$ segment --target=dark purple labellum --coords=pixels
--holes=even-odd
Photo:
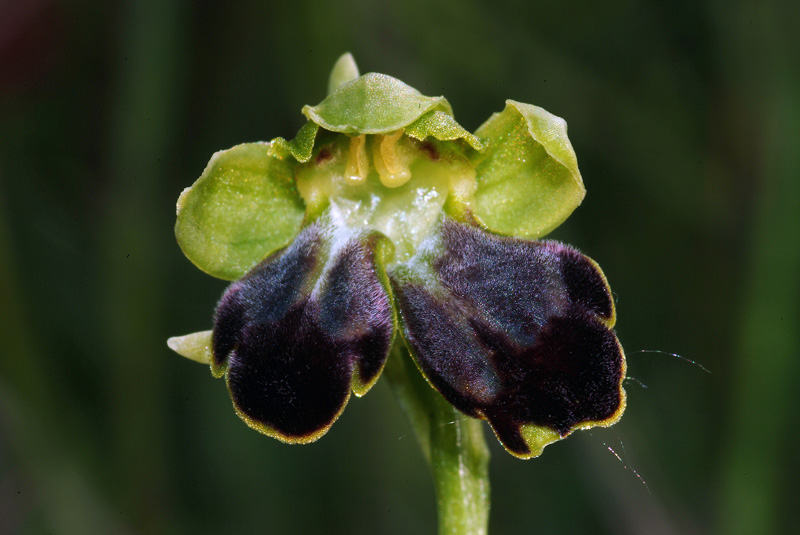
[[[526,428],[544,428],[558,439],[580,426],[610,424],[618,419],[624,406],[624,392],[621,387],[625,366],[622,350],[612,329],[615,319],[614,305],[605,278],[596,263],[573,248],[553,241],[537,242],[502,237],[447,219],[412,261],[395,269],[391,274],[406,341],[419,366],[432,385],[452,404],[467,415],[486,418],[508,451],[523,458],[538,454],[551,439],[538,443],[526,437]]]
[[[251,427],[287,442],[310,442],[324,434],[342,411],[352,390],[359,396],[369,389],[381,371],[393,340],[395,322],[388,290],[388,282],[378,260],[384,238],[374,234],[334,231],[321,223],[314,223],[303,230],[289,247],[271,256],[227,289],[218,306],[212,338],[213,356],[212,371],[218,376],[227,372],[227,384],[237,412]]]

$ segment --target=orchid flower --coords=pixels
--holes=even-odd
[[[170,348],[187,357],[209,364],[214,377],[224,377],[237,414],[253,429],[288,443],[308,443],[330,430],[352,394],[363,396],[379,378],[393,347],[405,347],[428,384],[464,415],[486,420],[509,453],[522,458],[537,457],[545,446],[577,430],[617,423],[625,407],[623,350],[613,330],[617,315],[609,286],[598,264],[577,250],[557,241],[536,241],[563,222],[586,195],[564,121],[539,107],[510,100],[471,135],[455,121],[450,104],[442,97],[428,97],[390,75],[371,73],[360,76],[351,55],[344,55],[333,69],[328,97],[301,110],[307,120],[294,139],[242,144],[214,154],[200,178],[179,196],[175,229],[178,243],[189,260],[212,276],[232,281],[218,304],[212,330],[169,339]]]

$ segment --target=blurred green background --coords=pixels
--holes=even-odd
[[[433,484],[410,428],[383,380],[364,399],[355,399],[325,438],[310,446],[286,446],[250,430],[235,416],[223,383],[212,379],[207,369],[169,352],[166,337],[207,328],[225,283],[206,276],[184,259],[173,238],[174,208],[179,192],[197,178],[213,152],[242,142],[292,136],[303,122],[300,107],[323,99],[330,67],[341,52],[352,51],[362,70],[394,75],[429,95],[446,95],[460,122],[472,131],[508,98],[539,105],[567,120],[589,196],[554,237],[574,244],[601,263],[618,299],[618,334],[629,355],[628,411],[615,428],[579,433],[527,463],[508,456],[493,439],[491,533],[576,533],[719,534],[800,533],[800,432],[791,415],[800,407],[800,34],[800,3],[771,1],[541,2],[518,1],[284,2],[16,0],[0,2],[0,534],[435,533]],[[638,350],[672,351],[706,366],[711,374],[680,359]]]

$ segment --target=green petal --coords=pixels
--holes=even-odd
[[[405,128],[405,134],[415,139],[422,141],[428,137],[432,137],[438,140],[443,141],[463,140],[476,150],[481,151],[485,149],[484,143],[477,137],[466,130],[450,115],[441,111],[436,110],[427,113]]]
[[[341,86],[316,106],[304,106],[303,113],[312,121],[326,130],[349,134],[386,134],[408,126],[429,111],[438,110],[451,114],[451,107],[444,97],[428,97],[401,81],[388,75],[373,73],[368,73]]]
[[[269,254],[288,243],[298,233],[304,214],[304,205],[296,190],[293,174],[295,159],[282,154],[286,150],[291,151],[291,141],[282,143],[247,143],[214,154],[200,178],[189,188],[185,189],[178,200],[175,233],[179,244],[185,255],[200,269],[213,276],[228,280],[238,279]]]
[[[303,125],[293,140],[287,141],[281,137],[276,138],[271,141],[274,156],[284,158],[290,155],[299,162],[303,163],[309,161],[314,145],[319,126],[310,121]]]
[[[473,206],[477,215],[492,231],[526,238],[537,238],[546,234],[562,223],[582,201],[585,191],[574,151],[568,138],[566,122],[541,108],[531,105],[508,100],[504,110],[491,116],[475,133],[490,144],[486,151],[473,157],[478,183]]]

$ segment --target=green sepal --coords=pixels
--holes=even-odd
[[[413,123],[407,126],[404,133],[410,137],[422,141],[428,137],[432,137],[441,141],[447,141],[462,140],[471,146],[474,150],[481,151],[485,150],[485,144],[477,137],[466,130],[450,115],[442,111],[434,110],[423,115]]]
[[[305,208],[294,182],[294,168],[296,161],[283,151],[302,155],[306,142],[282,142],[248,143],[215,153],[201,176],[193,185],[182,192],[177,204],[176,238],[183,252],[198,268],[211,275],[222,279],[233,280],[240,278],[270,253],[290,242],[300,229]],[[315,127],[305,128],[305,140]]]
[[[316,106],[305,105],[301,111],[307,118],[326,130],[353,135],[370,134],[386,134],[409,126],[426,113],[437,110],[452,114],[452,109],[444,97],[428,97],[401,81],[388,75],[376,73],[368,73],[337,88]]]
[[[536,106],[508,100],[504,111],[494,114],[476,131],[476,135],[487,141],[488,147],[484,152],[474,154],[472,158],[478,182],[473,205],[477,216],[493,231],[508,235],[534,239],[543,236],[561,224],[583,200],[585,191],[574,151],[568,138],[566,121]]]

